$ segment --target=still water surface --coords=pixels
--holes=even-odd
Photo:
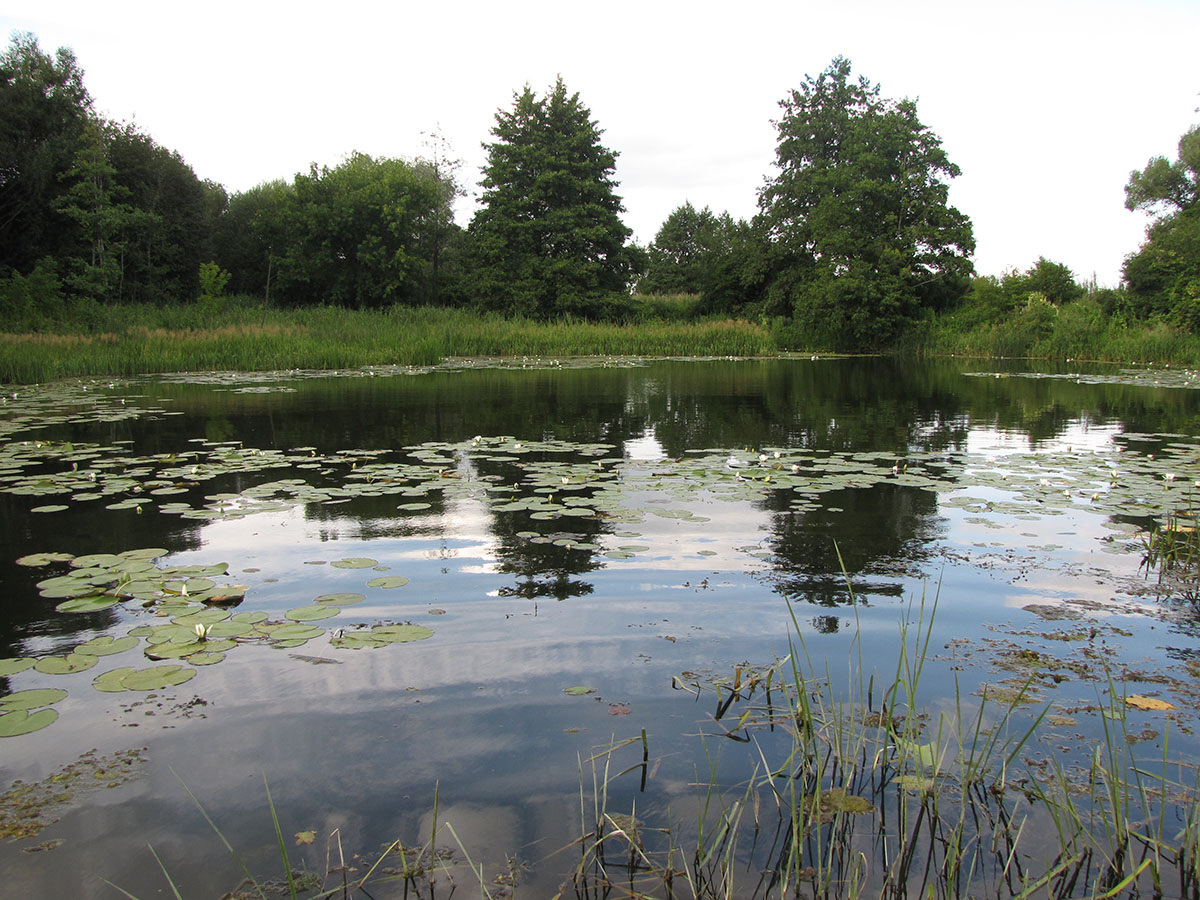
[[[727,786],[748,778],[755,751],[720,737],[710,702],[677,688],[785,657],[796,618],[808,657],[838,683],[858,671],[887,678],[898,656],[899,625],[937,602],[922,700],[935,710],[1015,676],[1002,660],[1015,647],[1073,653],[1046,635],[1052,627],[1090,628],[1089,644],[1124,674],[1166,673],[1169,680],[1135,685],[1194,710],[1189,666],[1200,645],[1189,605],[1163,598],[1142,572],[1138,530],[1187,505],[1199,474],[1200,396],[1186,376],[980,368],[983,363],[784,359],[326,374],[183,377],[83,383],[9,391],[0,434],[0,659],[59,656],[98,636],[139,636],[139,646],[67,675],[27,669],[0,679],[0,694],[47,687],[67,690],[50,727],[0,741],[0,787],[47,778],[93,748],[102,756],[140,749],[118,786],[73,793],[38,835],[0,845],[0,880],[9,896],[118,897],[106,880],[144,898],[165,889],[149,843],[189,897],[220,896],[242,877],[188,795],[189,789],[258,875],[279,874],[264,776],[286,834],[314,830],[317,842],[292,848],[293,861],[323,871],[327,834],[366,858],[394,839],[418,844],[439,792],[439,814],[490,872],[519,857],[533,895],[552,895],[575,857],[554,854],[578,833],[581,761],[645,728],[651,762],[644,792],[632,773],[612,793],[646,823],[693,822],[710,763]],[[188,660],[150,660],[146,628],[181,612],[140,598],[91,612],[61,613],[36,584],[72,570],[68,562],[18,566],[27,555],[118,553],[162,547],[156,567],[227,565],[214,583],[246,589],[235,612],[262,611],[272,623],[329,595],[361,594],[311,623],[319,634],[301,645],[246,639],[182,684],[151,692],[95,690],[98,673]],[[1062,708],[1098,701],[1107,688],[1095,670],[1040,687],[1039,700]],[[1169,720],[1173,753],[1191,754],[1192,712],[1139,720],[1152,755]],[[344,642],[378,624],[410,624],[433,630],[428,639],[355,648]],[[614,752],[613,772],[641,761],[641,743]],[[1089,743],[1085,725],[1058,740],[1077,749]]]

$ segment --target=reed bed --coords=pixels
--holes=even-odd
[[[1008,704],[968,703],[956,693],[951,709],[932,716],[918,703],[932,620],[922,609],[913,625],[902,627],[899,657],[892,678],[878,684],[855,666],[849,684],[834,688],[827,669],[815,666],[798,638],[788,659],[767,668],[735,670],[731,677],[690,688],[715,703],[710,740],[732,740],[749,761],[747,778],[740,784],[720,785],[716,765],[696,777],[702,797],[696,822],[644,823],[615,800],[621,780],[639,777],[636,763],[615,776],[612,757],[633,740],[609,748],[592,760],[590,797],[581,788],[579,858],[571,884],[576,897],[749,898],[1073,898],[1196,897],[1200,892],[1200,819],[1195,766],[1168,761],[1166,743],[1159,759],[1138,758],[1124,728],[1125,698],[1111,681],[1099,717],[1103,735],[1088,758],[1065,764],[1052,753],[1039,755],[1036,739],[1046,714],[1020,713],[1020,696]],[[783,730],[787,741],[763,741],[768,732]]]
[[[1056,315],[1042,322],[1031,322],[1018,315],[1004,322],[965,325],[952,314],[933,320],[905,336],[902,345],[906,351],[930,355],[955,355],[985,358],[1020,358],[1058,360],[1086,360],[1132,364],[1167,363],[1184,366],[1200,366],[1200,337],[1165,322],[1124,323],[1074,309],[1069,305],[1058,311]]]
[[[323,307],[266,312],[246,307],[226,306],[216,313],[151,308],[101,311],[86,332],[0,334],[0,381],[17,384],[42,382],[62,377],[218,370],[326,369],[390,365],[434,365],[448,357],[497,356],[756,356],[775,352],[767,330],[755,324],[734,320],[621,324],[566,321],[543,323],[449,309],[426,308],[356,311]]]

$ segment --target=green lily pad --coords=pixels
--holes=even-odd
[[[54,504],[50,505],[45,505],[32,508],[30,512],[37,513],[54,513],[68,510],[70,508],[68,505],[60,504]]]
[[[98,553],[75,557],[71,562],[72,566],[78,568],[89,568],[93,567],[110,568],[117,565],[121,562],[121,558],[114,554]]]
[[[0,709],[9,711],[16,710],[26,710],[49,706],[60,701],[69,695],[65,690],[54,688],[45,688],[20,691],[0,698]]]
[[[0,677],[3,677],[21,672],[33,667],[37,659],[27,657],[0,658]]]
[[[35,664],[34,669],[44,674],[60,675],[71,674],[89,669],[97,664],[98,658],[94,655],[72,652],[63,657],[51,656],[40,658]]]
[[[206,649],[207,643],[194,639],[190,641],[170,641],[148,645],[144,651],[146,657],[153,660],[174,659],[185,657],[191,654],[202,652]]]
[[[384,646],[390,642],[372,638],[369,632],[355,633],[344,633],[341,637],[334,638],[330,642],[331,646],[355,650],[362,649],[373,649]]]
[[[120,667],[98,675],[93,680],[93,687],[97,690],[104,692],[122,692],[128,690],[124,683],[124,678],[135,671],[135,667]]]
[[[430,638],[434,633],[432,629],[422,626],[406,624],[378,626],[371,629],[370,634],[374,639],[387,641],[393,643],[400,643],[418,641]]]
[[[365,595],[358,593],[335,593],[318,596],[314,599],[313,603],[322,605],[326,604],[339,607],[353,605],[361,602],[366,599]]]
[[[401,576],[381,576],[368,581],[366,586],[387,589],[401,587],[409,583],[409,578]]]
[[[261,611],[244,611],[233,615],[229,621],[236,623],[243,623],[251,625],[255,625],[265,621],[268,617],[266,613]]]
[[[141,691],[150,691],[183,684],[191,679],[196,674],[194,669],[178,665],[163,665],[135,671],[125,675],[122,682],[128,690]]]
[[[203,651],[189,655],[187,658],[188,663],[194,666],[212,665],[218,663],[224,659],[226,654],[222,652]]]
[[[209,639],[233,638],[247,636],[253,632],[253,625],[247,622],[225,621],[211,624],[208,634]]]
[[[580,696],[594,693],[594,688],[583,686],[571,686],[573,687],[564,688],[563,693],[573,696]]]
[[[0,737],[13,737],[33,732],[45,728],[57,720],[58,712],[52,709],[42,709],[34,713],[30,713],[25,710],[18,710],[0,715]]]
[[[55,562],[63,562],[71,560],[73,558],[72,554],[57,552],[46,552],[23,556],[15,561],[19,565],[30,567],[39,567]]]
[[[322,605],[311,605],[290,609],[285,614],[286,618],[298,622],[320,620],[338,615],[342,611],[337,607],[327,603]]]
[[[151,560],[165,556],[170,552],[164,548],[143,548],[123,551],[117,555],[123,559],[134,560]]]
[[[230,613],[223,609],[208,607],[188,614],[177,616],[172,619],[173,624],[191,628],[198,624],[207,625],[222,622],[231,617]]]
[[[111,608],[120,602],[118,598],[107,595],[92,595],[67,600],[57,605],[56,610],[60,612],[69,613],[73,612],[80,613],[93,612]]]
[[[52,584],[44,582],[39,584],[39,594],[48,599],[73,599],[101,594],[104,589],[89,579],[64,577],[60,579],[55,579]]]
[[[188,596],[210,590],[215,587],[215,582],[208,578],[200,577],[194,577],[184,580],[180,579],[164,582],[163,589],[168,592]]]
[[[318,626],[307,625],[299,623],[291,624],[267,625],[258,625],[257,629],[268,636],[272,641],[289,641],[293,640],[306,641],[324,634],[324,629]]]
[[[331,565],[340,568],[368,568],[373,567],[379,564],[377,560],[368,558],[343,558],[332,562]]]
[[[97,656],[105,656],[124,652],[137,646],[138,638],[134,636],[127,636],[115,639],[111,636],[103,635],[92,639],[77,646],[76,652]]]

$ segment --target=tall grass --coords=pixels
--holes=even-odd
[[[403,308],[359,311],[325,307],[265,311],[249,303],[228,302],[216,306],[199,304],[189,307],[97,307],[87,323],[52,333],[0,334],[0,382],[35,383],[63,377],[213,370],[330,369],[366,366],[435,364],[448,357],[501,356],[553,357],[593,355],[638,356],[748,356],[770,354],[775,349],[765,328],[742,321],[659,321],[625,324],[564,321],[545,323],[439,308]]]
[[[932,716],[918,702],[931,632],[932,613],[921,606],[913,623],[901,627],[898,661],[891,678],[877,685],[856,662],[847,686],[834,686],[827,668],[815,666],[797,637],[786,659],[766,669],[735,669],[733,676],[704,684],[676,682],[715,703],[713,736],[746,754],[747,776],[739,785],[720,785],[715,764],[699,774],[698,821],[650,827],[616,804],[610,756],[630,741],[606,750],[593,767],[591,803],[581,790],[580,857],[573,879],[576,894],[706,898],[885,898],[1197,896],[1200,891],[1200,814],[1194,770],[1170,764],[1166,741],[1157,760],[1137,759],[1124,727],[1126,704],[1118,686],[1110,682],[1100,718],[1102,738],[1083,763],[1065,767],[1053,753],[1038,757],[1036,740],[1045,714],[1018,714],[1021,695],[1004,704],[967,704],[956,690],[952,708]],[[765,735],[784,731],[782,750]]]
[[[1159,363],[1194,366],[1200,364],[1200,335],[1192,334],[1164,321],[1126,322],[1105,316],[1094,302],[1084,299],[1057,308],[1043,301],[1018,310],[1001,321],[975,321],[966,313],[948,314],[929,321],[907,335],[903,343],[904,350],[931,355],[960,355],[997,358],[1080,359],[1140,364]]]

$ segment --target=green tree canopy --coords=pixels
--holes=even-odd
[[[0,58],[0,264],[22,272],[30,270],[39,259],[73,248],[74,236],[67,220],[54,204],[65,189],[59,177],[73,166],[85,142],[88,129],[93,126],[92,100],[83,84],[83,72],[70,48],[59,48],[53,57],[41,50],[36,37],[27,33],[14,35],[7,49]]]
[[[707,207],[699,211],[688,201],[667,216],[648,249],[649,259],[646,275],[638,284],[641,293],[699,293],[711,268],[716,261],[730,252],[737,226],[727,212],[717,216]]]
[[[358,307],[414,301],[423,267],[417,246],[421,234],[450,199],[429,173],[406,161],[354,153],[334,169],[312,165],[309,175],[297,175],[283,212],[282,245],[276,247],[280,292],[294,302],[329,302]]]
[[[782,101],[776,151],[777,171],[759,194],[760,215],[771,239],[782,253],[782,264],[768,291],[768,312],[791,312],[810,332],[827,334],[832,342],[855,347],[881,345],[927,308],[937,309],[960,297],[966,288],[974,242],[970,219],[948,203],[948,180],[960,174],[944,153],[940,139],[918,120],[915,102],[881,98],[880,88],[861,77],[852,80],[850,62],[838,56],[817,78],[810,77]]]
[[[614,179],[616,154],[600,143],[601,132],[577,94],[568,94],[561,77],[547,95],[539,98],[528,85],[514,97],[513,109],[497,111],[492,133],[497,140],[485,145],[488,155],[483,181],[482,205],[470,224],[473,269],[469,291],[479,308],[508,311],[543,319],[569,314],[593,317],[601,313],[605,302],[615,294],[628,292],[632,259],[624,244],[632,232],[618,218],[622,208]]]
[[[1123,270],[1131,311],[1139,317],[1164,316],[1190,331],[1200,333],[1200,126],[1194,126],[1179,139],[1177,160],[1169,162],[1163,157],[1151,158],[1143,170],[1131,172],[1126,189],[1126,208],[1159,213],[1147,230],[1146,240],[1138,251],[1126,259]]]
[[[1191,208],[1200,203],[1200,126],[1194,126],[1181,137],[1178,146],[1178,159],[1171,163],[1161,156],[1150,159],[1143,170],[1131,172],[1129,180],[1125,188],[1127,208],[1131,210],[1139,209],[1148,211],[1165,210],[1170,214]]]

